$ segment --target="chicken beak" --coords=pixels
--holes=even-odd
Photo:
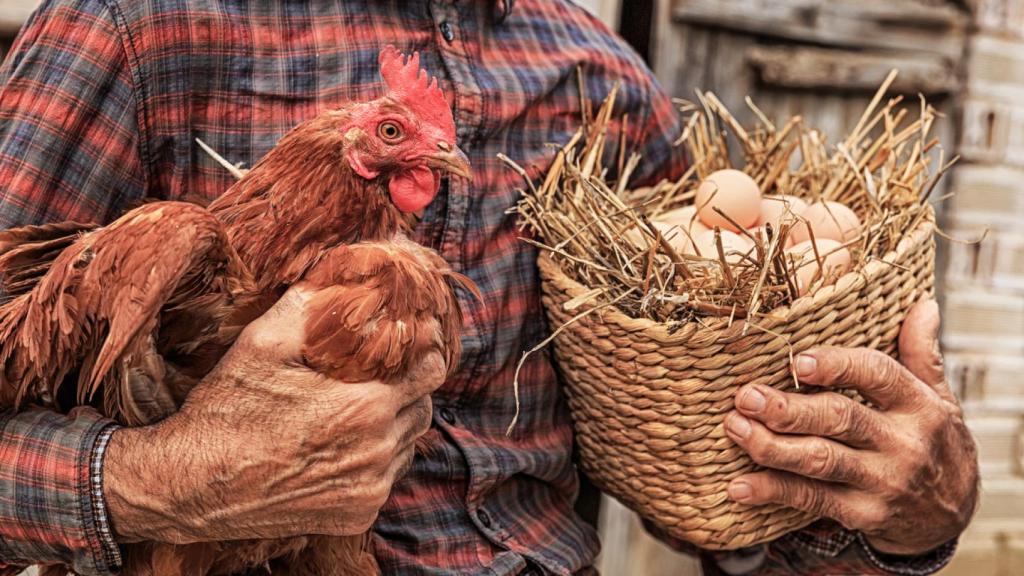
[[[433,169],[445,171],[451,174],[463,177],[468,179],[472,179],[472,172],[469,160],[465,154],[457,146],[453,147],[444,142],[438,142],[439,153],[427,156],[427,165]]]

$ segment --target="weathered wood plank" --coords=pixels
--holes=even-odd
[[[0,34],[5,35],[12,35],[16,33],[24,22],[39,3],[39,0],[0,0]]]
[[[954,59],[961,58],[969,19],[966,13],[950,4],[932,5],[916,0],[833,0],[826,2],[815,0],[675,0],[672,14],[677,21],[829,46],[881,48],[935,53]]]
[[[747,51],[747,60],[764,84],[771,87],[797,89],[817,89],[873,92],[893,68],[901,70],[893,87],[894,91],[903,93],[946,94],[956,92],[960,87],[955,61],[939,55],[901,52],[859,52],[803,46],[755,46]]]

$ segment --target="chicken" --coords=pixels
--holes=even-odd
[[[468,178],[469,162],[456,145],[454,119],[437,83],[420,70],[418,55],[407,58],[390,46],[380,54],[380,68],[389,91],[379,99],[328,111],[296,127],[240,180],[207,208],[176,202],[156,202],[136,208],[106,227],[68,222],[0,232],[0,364],[0,403],[5,406],[45,405],[62,410],[89,403],[121,424],[136,426],[157,422],[177,410],[190,390],[211,370],[247,324],[265,312],[288,288],[297,285],[313,294],[304,335],[304,358],[311,368],[341,381],[394,381],[430,354],[440,352],[453,370],[459,357],[462,318],[456,292],[461,287],[480,296],[472,282],[452,270],[440,256],[406,238],[413,217],[436,197],[443,172]],[[149,542],[124,546],[124,575],[227,575],[272,565],[290,575],[364,575],[378,572],[365,535],[343,538],[315,536],[288,539],[175,546]],[[68,572],[63,567],[47,569],[54,575]]]

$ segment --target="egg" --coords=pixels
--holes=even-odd
[[[725,230],[740,232],[738,228],[713,209],[717,208],[734,220],[744,229],[756,225],[761,209],[761,192],[755,181],[748,175],[738,170],[729,169],[715,172],[709,175],[697,189],[695,202],[699,217],[703,224],[710,228],[717,226]]]
[[[688,206],[683,208],[677,209],[661,215],[656,221],[674,226],[689,231],[689,236],[683,233],[684,238],[676,240],[683,246],[681,252],[693,253],[691,238],[695,237],[699,234],[709,230],[696,216],[696,206]]]
[[[742,260],[742,256],[748,253],[754,246],[752,241],[746,237],[726,230],[720,230],[723,249],[726,256],[726,261],[732,265]],[[714,230],[707,230],[694,236],[693,240],[699,253],[695,250],[689,253],[709,259],[718,259],[719,255]]]
[[[779,196],[767,196],[762,199],[759,218],[756,224],[759,228],[769,223],[777,229],[785,216],[787,221],[791,219],[795,220],[795,216],[801,215],[803,211],[807,208],[807,203],[797,197],[789,195],[781,195]]]
[[[839,242],[831,239],[823,238],[816,241],[817,251],[823,262],[825,269],[822,275],[827,281],[833,281],[850,270],[851,264],[851,253]],[[806,294],[811,287],[820,267],[810,240],[799,243],[788,249],[787,253],[792,255],[796,267],[795,274],[800,295]]]
[[[686,206],[663,214],[656,220],[687,229],[694,235],[709,230],[696,215],[696,206]]]
[[[657,221],[652,221],[653,225],[677,252],[681,254],[691,252],[691,243],[689,238],[680,227],[665,222]],[[628,230],[625,235],[634,245],[643,250],[649,249],[651,244],[655,242],[654,238],[647,232],[642,232],[636,226]]]
[[[760,239],[765,246],[767,246],[769,242],[769,238],[767,234],[767,228],[764,226],[759,226],[747,230],[749,233],[756,238]],[[792,237],[788,235],[782,244],[783,249],[793,246]],[[778,228],[773,225],[773,234],[778,234]]]
[[[805,242],[811,238],[806,226],[810,226],[816,239],[830,239],[844,243],[857,238],[861,231],[861,222],[854,212],[846,206],[837,202],[828,201],[816,203],[809,206],[800,214],[807,222],[796,225],[791,233],[794,243]]]
[[[651,222],[659,231],[677,253],[681,254],[689,251],[692,245],[690,239],[686,234],[679,226],[659,221]]]

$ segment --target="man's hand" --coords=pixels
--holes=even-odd
[[[284,537],[305,534],[351,535],[368,530],[397,480],[412,461],[415,441],[429,428],[432,409],[430,395],[444,380],[447,367],[439,354],[415,369],[405,383],[339,383],[313,372],[301,363],[304,310],[309,294],[293,288],[270,312],[249,326],[210,376],[194,389],[180,412],[155,426],[120,430],[114,433],[104,462],[104,491],[115,531],[120,541],[151,540],[178,543],[202,541]]]
[[[807,395],[781,392],[764,386],[747,386],[736,397],[737,412],[725,419],[726,433],[760,464],[773,470],[737,477],[727,489],[731,499],[750,504],[778,503],[837,520],[849,529],[862,531],[874,548],[886,554],[913,555],[928,552],[960,534],[969,521],[976,503],[978,476],[976,449],[957,402],[946,383],[937,338],[940,319],[935,301],[915,305],[904,324],[898,341],[902,365],[880,352],[864,349],[820,348],[797,357],[796,370],[800,381],[810,385],[856,389],[875,406],[871,409],[834,392]]]

